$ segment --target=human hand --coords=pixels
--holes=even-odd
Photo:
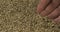
[[[58,22],[56,21],[60,22],[60,0],[41,0],[38,5],[37,10],[37,12],[41,14],[41,16],[46,16],[50,19],[53,19],[51,20]]]

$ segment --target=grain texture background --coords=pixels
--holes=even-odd
[[[36,13],[36,8],[39,1],[40,0],[0,0],[0,32],[60,32],[60,25],[56,24],[55,24],[51,21],[45,17],[41,17],[40,15]]]

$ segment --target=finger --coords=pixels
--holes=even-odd
[[[51,0],[41,0],[39,4],[38,3],[37,12],[41,13],[39,12],[42,12],[49,3]]]
[[[55,8],[56,10],[56,8],[60,3],[59,4],[60,0],[59,1],[55,0],[44,10],[46,11],[41,12],[42,17],[43,16],[46,16],[51,13]]]
[[[52,21],[55,21],[53,22],[60,23],[60,16]]]
[[[52,13],[48,15],[48,18],[53,19],[54,19],[59,16],[60,11],[60,7],[59,7],[55,9]]]

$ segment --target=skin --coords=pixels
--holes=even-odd
[[[53,21],[58,22],[60,22],[60,0],[40,0],[40,1],[37,7],[37,12],[40,13],[41,16],[45,17],[46,16]]]

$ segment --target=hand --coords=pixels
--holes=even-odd
[[[37,10],[41,15],[42,16],[46,16],[54,21],[59,22],[60,22],[60,0],[41,0],[38,5]]]

